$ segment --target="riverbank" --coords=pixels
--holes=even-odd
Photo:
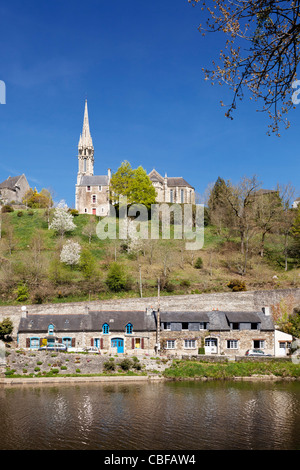
[[[158,362],[153,360],[156,368],[149,366],[149,359],[147,359],[147,368],[143,361],[139,362],[141,366],[141,371],[114,372],[96,373],[84,374],[79,371],[75,374],[69,374],[57,369],[54,370],[51,364],[47,362],[51,369],[47,374],[36,371],[35,374],[27,374],[27,369],[23,375],[19,374],[13,369],[7,368],[3,371],[3,375],[0,379],[0,385],[50,383],[61,384],[65,384],[89,382],[112,383],[123,382],[136,382],[140,383],[164,381],[184,381],[197,380],[201,381],[214,380],[243,380],[247,381],[294,380],[300,380],[300,364],[296,364],[291,361],[282,361],[274,359],[249,361],[243,362],[219,362],[215,363],[196,360],[188,360],[176,359],[164,363],[160,371],[157,370]],[[58,363],[57,358],[52,358]],[[50,357],[46,359],[49,361]]]

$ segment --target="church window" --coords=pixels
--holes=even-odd
[[[88,171],[87,170],[87,164],[86,159],[84,159],[83,164],[84,168],[84,172]]]
[[[185,190],[181,189],[181,203],[184,203],[184,191]]]
[[[171,188],[170,193],[170,202],[173,203],[173,191]]]

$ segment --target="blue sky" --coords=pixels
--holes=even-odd
[[[32,187],[53,189],[56,201],[63,199],[73,208],[77,170],[77,145],[82,127],[85,97],[88,101],[91,132],[95,149],[95,174],[106,174],[109,167],[114,172],[125,159],[135,168],[141,164],[148,172],[154,168],[163,175],[184,177],[201,194],[219,176],[237,182],[242,177],[256,174],[265,188],[273,188],[278,184],[292,183],[300,197],[299,175],[300,171],[299,147],[300,105],[290,113],[291,129],[281,131],[281,138],[266,135],[269,119],[266,114],[257,112],[255,103],[246,100],[240,103],[232,121],[225,118],[220,102],[230,103],[231,92],[225,86],[212,85],[204,79],[202,67],[209,67],[213,59],[217,59],[223,38],[213,35],[203,37],[196,28],[202,20],[200,8],[194,8],[185,0],[166,0],[147,2],[139,0],[88,0],[84,2],[65,0],[11,0],[0,5],[1,26],[0,31],[0,79],[6,83],[6,105],[0,105],[0,181],[24,172]]]

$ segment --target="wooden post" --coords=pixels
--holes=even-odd
[[[158,278],[158,299],[157,318],[157,322],[156,341],[156,346],[157,354],[159,353],[160,349],[160,278]]]

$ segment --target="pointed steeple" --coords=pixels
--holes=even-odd
[[[78,167],[77,184],[80,184],[81,177],[84,175],[91,176],[94,174],[94,149],[89,126],[89,119],[88,114],[87,99],[85,105],[83,125],[82,133],[80,135],[78,146]]]
[[[92,148],[93,146],[92,138],[90,132],[89,122],[88,111],[87,100],[85,100],[85,107],[83,125],[82,133],[80,137],[79,144],[81,147],[86,148]]]

